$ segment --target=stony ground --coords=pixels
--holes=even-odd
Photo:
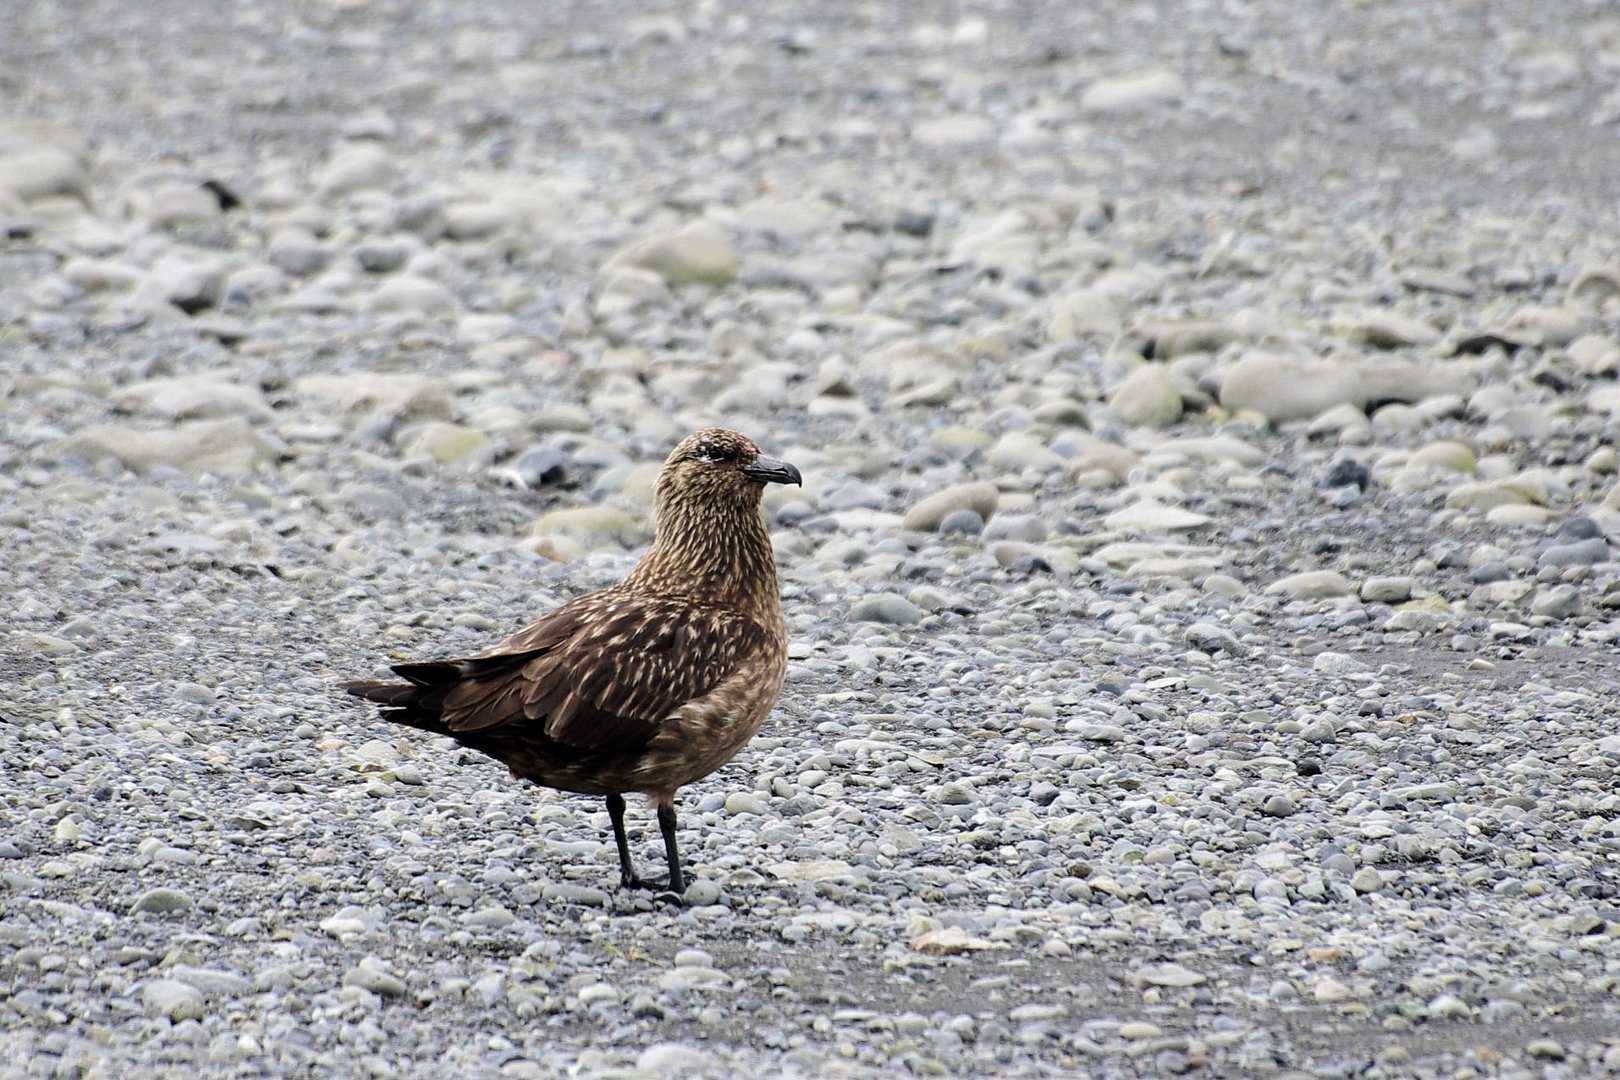
[[[666,4],[270,0],[239,6],[33,2],[0,9],[0,934],[0,1077],[736,1075],[1571,1077],[1620,1072],[1620,725],[1615,721],[1620,419],[1620,19],[1599,3],[1287,4]],[[397,659],[476,649],[562,598],[617,578],[646,541],[650,476],[681,434],[713,422],[744,429],[807,476],[769,502],[794,647],[790,681],[768,729],[729,768],[683,793],[682,840],[697,880],[680,904],[621,893],[599,804],[518,786],[485,760],[380,722],[332,686]],[[634,844],[655,865],[657,828],[638,806]]]

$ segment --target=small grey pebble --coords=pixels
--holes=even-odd
[[[1330,466],[1324,475],[1321,483],[1324,488],[1333,489],[1340,489],[1351,484],[1359,491],[1364,491],[1371,482],[1370,472],[1366,466],[1353,459],[1341,459]]]
[[[1298,807],[1294,800],[1286,795],[1280,794],[1274,794],[1267,799],[1261,807],[1262,813],[1274,817],[1287,817],[1297,812]]]
[[[1587,516],[1579,515],[1569,519],[1560,525],[1555,534],[1558,538],[1568,541],[1583,540],[1603,536],[1604,532],[1598,522]]]
[[[984,530],[985,524],[984,518],[974,510],[964,508],[951,511],[940,521],[937,531],[942,535],[978,535]]]
[[[1041,806],[1047,806],[1057,799],[1062,789],[1051,783],[1043,781],[1032,785],[1029,796],[1032,801]]]
[[[1537,560],[1537,568],[1588,565],[1611,560],[1611,553],[1607,538],[1597,537],[1550,546],[1543,550]]]

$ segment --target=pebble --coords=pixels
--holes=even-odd
[[[549,903],[574,904],[589,907],[604,907],[608,905],[608,894],[602,890],[594,887],[573,885],[564,883],[547,883],[542,890],[542,898]]]
[[[1144,500],[1112,512],[1105,517],[1104,524],[1108,529],[1150,533],[1164,531],[1184,531],[1207,525],[1211,521],[1210,516],[1173,506],[1166,506],[1150,500]]]
[[[0,928],[22,1075],[1314,1075],[1584,1074],[1617,1066],[1599,1034],[1619,1029],[1613,986],[1616,739],[1610,705],[1617,604],[1620,261],[1611,248],[1620,107],[1586,84],[1612,42],[1600,5],[1564,5],[1558,21],[1388,5],[1184,5],[1173,19],[1066,4],[992,10],[866,4],[856,18],[695,5],[594,20],[566,5],[526,28],[499,4],[454,16],[420,5],[262,3],[230,34],[196,18],[141,35],[133,15],[75,20],[39,4],[7,83],[31,118],[0,121],[0,370],[6,737],[0,739]],[[792,644],[781,701],[734,763],[678,792],[685,895],[622,889],[601,798],[538,789],[453,741],[391,725],[333,688],[407,660],[474,653],[558,603],[622,577],[648,543],[656,467],[685,432],[734,425],[804,471],[806,487],[765,493]],[[627,824],[638,865],[661,868],[657,821],[638,803]],[[1392,62],[1448,108],[1447,125],[1391,91]]]
[[[1350,882],[1351,887],[1359,893],[1365,893],[1376,892],[1383,888],[1383,879],[1379,872],[1371,867],[1363,867],[1352,875]]]
[[[1414,590],[1414,582],[1411,576],[1396,576],[1371,577],[1362,582],[1360,589],[1361,598],[1364,602],[1394,604],[1403,603],[1412,597]]]
[[[369,142],[347,144],[335,152],[322,170],[316,182],[319,193],[328,197],[345,195],[369,189],[387,188],[399,174],[399,166],[383,147]]]
[[[1351,363],[1310,359],[1278,353],[1255,353],[1238,360],[1224,371],[1220,385],[1220,404],[1231,411],[1252,411],[1275,423],[1312,418],[1344,404],[1362,407],[1369,401],[1412,401],[1454,389],[1445,371],[1405,362]]]
[[[1537,558],[1537,567],[1557,567],[1590,565],[1613,560],[1612,550],[1608,540],[1602,536],[1549,545],[1543,549]]]
[[[1296,599],[1307,600],[1328,599],[1350,595],[1353,590],[1350,582],[1340,572],[1329,570],[1316,570],[1289,575],[1275,581],[1266,588],[1266,593],[1280,593]]]
[[[183,891],[167,887],[156,887],[146,891],[135,902],[131,910],[138,913],[174,914],[188,912],[195,907],[194,901]]]
[[[1525,1051],[1530,1057],[1541,1060],[1562,1061],[1567,1057],[1567,1051],[1559,1041],[1547,1038],[1531,1039],[1525,1046]]]
[[[694,1047],[677,1043],[656,1043],[642,1050],[636,1060],[635,1069],[662,1076],[681,1075],[700,1073],[710,1068],[713,1056]]]
[[[1134,370],[1111,391],[1108,402],[1121,421],[1135,427],[1163,428],[1173,423],[1181,416],[1183,406],[1181,394],[1169,372],[1160,365],[1144,364]]]
[[[703,907],[717,904],[721,902],[723,894],[719,884],[709,879],[699,878],[690,882],[682,897],[684,904],[693,907]]]
[[[108,457],[137,472],[144,473],[163,467],[226,475],[240,475],[252,472],[270,459],[270,445],[245,419],[231,418],[181,423],[168,430],[149,430],[121,425],[96,425],[84,428],[61,442],[59,452],[93,462]]]
[[[203,992],[188,983],[174,979],[154,979],[145,984],[142,991],[142,1001],[148,1010],[166,1017],[173,1022],[201,1019],[207,1014]]]
[[[1538,590],[1531,600],[1530,605],[1531,614],[1539,617],[1551,619],[1565,619],[1577,613],[1582,605],[1580,593],[1573,585],[1559,585],[1545,590]]]
[[[1080,107],[1083,112],[1102,114],[1128,113],[1179,102],[1186,92],[1183,80],[1176,72],[1163,69],[1151,69],[1142,72],[1097,80],[1087,87],[1080,99]]]
[[[920,607],[905,597],[891,593],[883,593],[862,598],[850,608],[849,617],[851,621],[908,625],[921,621],[926,614]]]
[[[734,792],[726,797],[725,806],[727,813],[734,816],[749,815],[764,815],[766,806],[754,795],[747,792]]]
[[[977,511],[963,508],[951,511],[938,521],[936,531],[943,535],[955,535],[976,536],[983,532],[985,525],[984,519]]]
[[[650,236],[620,251],[608,263],[609,267],[625,265],[651,271],[672,285],[698,284],[716,286],[726,284],[738,275],[739,255],[727,231],[716,222],[700,219],[673,231]]]
[[[1298,808],[1294,800],[1285,795],[1277,794],[1267,798],[1261,808],[1262,812],[1271,817],[1287,817],[1297,812]]]
[[[989,519],[995,511],[999,501],[999,492],[994,484],[986,482],[975,482],[951,486],[935,492],[914,503],[905,513],[901,526],[909,531],[938,531],[949,515],[959,511],[969,511],[978,515],[981,520]]]

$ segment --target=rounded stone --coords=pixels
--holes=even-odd
[[[1133,426],[1156,428],[1168,426],[1180,418],[1183,408],[1182,396],[1168,370],[1159,364],[1143,364],[1132,371],[1110,393],[1108,403],[1122,421]]]
[[[167,887],[155,887],[142,894],[134,903],[131,911],[160,914],[170,914],[190,912],[195,906],[191,898],[183,891]]]
[[[1287,817],[1297,812],[1298,808],[1293,799],[1283,794],[1275,794],[1266,799],[1261,808],[1263,814],[1273,817]]]
[[[902,528],[912,531],[937,531],[946,517],[954,511],[966,509],[978,514],[981,519],[988,519],[995,511],[1001,495],[995,484],[987,482],[973,482],[947,487],[923,498],[911,506],[902,519]]]
[[[1371,577],[1362,583],[1360,594],[1363,601],[1391,604],[1401,603],[1411,598],[1414,582],[1410,576]]]
[[[149,1010],[167,1017],[174,1022],[190,1019],[200,1019],[206,1014],[204,994],[195,987],[183,981],[172,979],[157,979],[149,982],[142,988],[142,1001]]]
[[[964,508],[951,511],[938,522],[937,531],[942,535],[978,535],[984,530],[985,520],[976,510]]]
[[[895,593],[881,593],[861,598],[850,608],[849,620],[902,625],[909,625],[919,621],[926,615],[921,608],[906,598]]]

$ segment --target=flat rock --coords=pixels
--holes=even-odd
[[[1298,573],[1281,578],[1267,587],[1265,591],[1271,594],[1283,594],[1296,599],[1324,599],[1348,596],[1353,590],[1351,583],[1343,574],[1332,570],[1317,570]]]
[[[700,218],[674,231],[648,237],[627,247],[611,258],[606,266],[611,268],[623,265],[643,269],[656,274],[672,285],[704,284],[714,286],[725,285],[737,276],[739,263],[737,251],[727,231],[718,223]]]
[[[1409,576],[1378,576],[1369,578],[1361,585],[1360,596],[1364,601],[1391,604],[1405,602],[1411,598],[1415,581]]]
[[[988,146],[994,142],[997,134],[997,126],[988,117],[969,115],[946,117],[917,124],[912,131],[912,141],[926,149],[938,151],[958,151]]]
[[[294,394],[328,403],[343,411],[365,411],[400,417],[448,419],[450,410],[448,394],[441,380],[428,376],[411,373],[365,371],[342,374],[317,374],[300,377],[293,384]]]
[[[1167,439],[1154,453],[1167,452],[1180,454],[1205,462],[1234,464],[1247,468],[1257,468],[1266,462],[1265,451],[1233,435],[1212,435]]]
[[[1108,529],[1141,532],[1178,531],[1197,528],[1209,523],[1211,519],[1206,515],[1144,499],[1115,511],[1105,516],[1104,523]]]
[[[112,457],[136,472],[146,472],[157,466],[169,466],[187,471],[234,475],[251,472],[271,458],[270,444],[243,418],[189,421],[169,429],[149,430],[120,425],[99,425],[83,429],[59,443],[61,453],[92,461]]]
[[[537,537],[559,535],[573,540],[588,549],[606,546],[632,548],[651,540],[652,530],[645,517],[611,506],[600,505],[557,509],[538,516],[530,526],[530,535]]]
[[[142,894],[132,906],[131,911],[162,914],[184,913],[193,909],[194,903],[187,894],[177,889],[166,887],[155,887]]]
[[[592,907],[606,907],[609,900],[609,894],[603,890],[593,887],[553,882],[544,886],[542,890],[542,898],[551,903],[564,903]]]
[[[1465,475],[1473,475],[1477,468],[1477,458],[1474,452],[1467,444],[1452,439],[1426,444],[1413,451],[1408,460],[1409,465],[1439,468]]]
[[[1336,320],[1335,328],[1350,340],[1381,349],[1391,349],[1430,344],[1440,339],[1440,332],[1427,322],[1386,309],[1374,309]]]
[[[406,458],[427,457],[440,464],[459,464],[486,465],[491,452],[489,436],[477,429],[445,421],[434,420],[411,429],[403,441],[402,455]]]
[[[993,941],[973,935],[958,927],[946,927],[923,932],[910,939],[909,946],[914,950],[929,955],[958,955],[972,952],[1004,950],[1011,948],[1007,943]]]
[[[1181,988],[1199,985],[1207,981],[1207,977],[1174,962],[1145,965],[1130,972],[1129,978],[1132,984],[1139,986],[1159,986]]]
[[[460,304],[453,292],[441,283],[418,275],[401,274],[386,280],[372,293],[367,305],[370,310],[378,312],[418,314],[436,316],[455,315],[460,309]]]
[[[1088,86],[1081,96],[1079,105],[1082,112],[1098,114],[1112,114],[1132,112],[1157,106],[1179,103],[1187,92],[1185,82],[1179,74],[1167,69],[1151,69],[1132,74],[1100,79]]]
[[[1412,402],[1441,393],[1455,391],[1468,377],[1439,364],[1429,365],[1398,361],[1357,362],[1309,359],[1277,353],[1251,353],[1220,371],[1220,405],[1233,411],[1247,410],[1259,413],[1273,422],[1308,419],[1347,403],[1363,409],[1369,402]]]
[[[402,998],[407,992],[407,987],[404,982],[379,964],[363,962],[343,973],[342,985],[359,987],[388,998]]]
[[[883,593],[861,598],[850,608],[849,620],[904,625],[916,623],[924,617],[925,613],[920,607],[904,597],[893,593]]]
[[[661,1076],[673,1075],[702,1074],[713,1064],[712,1054],[696,1047],[677,1043],[655,1043],[641,1051],[636,1060],[636,1070]]]
[[[1498,480],[1471,481],[1458,484],[1446,496],[1446,506],[1451,509],[1474,510],[1488,510],[1495,507],[1517,504],[1545,504],[1550,496],[1544,486],[1536,481],[1517,478],[1505,478]]]
[[[119,409],[176,420],[233,417],[268,419],[273,413],[258,387],[227,381],[213,376],[197,375],[148,380],[129,385],[114,395],[113,402]]]
[[[936,531],[946,516],[957,510],[971,510],[983,519],[989,519],[994,512],[1001,494],[995,484],[987,482],[974,482],[950,486],[925,497],[909,508],[903,517],[902,528],[911,531]]]

